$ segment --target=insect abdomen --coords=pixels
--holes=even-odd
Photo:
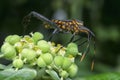
[[[79,33],[79,26],[75,20],[54,20],[56,19],[52,20],[52,22],[54,22],[60,29],[74,33]]]

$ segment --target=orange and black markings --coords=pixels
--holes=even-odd
[[[53,19],[52,22],[54,22],[60,29],[74,33],[79,33],[80,31],[80,26],[83,26],[83,23],[81,22],[76,21],[78,20],[59,20]]]
[[[82,32],[88,33],[88,30],[84,29],[82,29],[84,26],[82,21],[74,20],[76,19],[72,20],[61,20],[53,19],[52,22],[54,22],[57,26],[58,27],[63,31],[68,31],[73,33],[77,33],[75,34]],[[49,26],[51,25],[47,24],[44,26],[47,28],[51,28]]]

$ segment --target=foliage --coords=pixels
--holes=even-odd
[[[120,73],[114,72],[110,72],[112,73],[105,73],[91,76],[89,76],[85,78],[79,78],[75,80],[119,80],[120,78]]]
[[[32,69],[26,69],[28,68],[24,69],[18,70],[17,71],[13,69],[6,69],[2,71],[0,71],[0,79],[3,80],[33,80],[37,74],[37,72],[36,71]]]
[[[78,68],[76,64],[77,63],[74,63],[75,56],[79,54],[77,45],[74,43],[69,43],[67,47],[63,47],[63,46],[59,44],[56,47],[55,43],[51,42],[48,42],[42,39],[45,37],[40,33],[38,32],[34,32],[36,33],[31,33],[31,36],[27,35],[23,36],[14,35],[10,35],[6,37],[4,43],[1,48],[1,52],[2,54],[0,56],[4,58],[12,61],[12,63],[8,64],[12,66],[11,67],[7,69],[8,66],[2,65],[1,63],[0,79],[11,80],[19,79],[20,80],[25,79],[23,80],[42,79],[40,80],[46,79],[44,80],[51,78],[49,79],[59,80],[71,78],[75,76],[77,74]],[[70,51],[71,47],[73,47],[74,51]]]

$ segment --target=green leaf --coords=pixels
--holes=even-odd
[[[7,68],[6,67],[5,65],[1,64],[0,65],[0,70],[3,69]]]
[[[105,73],[91,76],[83,78],[75,79],[78,80],[120,80],[120,73],[118,72],[114,73]]]
[[[8,66],[1,64],[0,65],[0,70],[9,69],[13,67],[11,64],[7,65]]]
[[[53,70],[46,70],[46,71],[53,79],[54,80],[60,80],[60,79],[57,73]]]
[[[1,71],[0,72],[0,80],[32,80],[36,77],[37,73],[35,70],[26,68],[26,69],[17,70],[17,71],[13,69],[8,69]]]

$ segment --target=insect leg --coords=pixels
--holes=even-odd
[[[88,44],[85,51],[82,56],[80,61],[82,61],[87,53],[88,53],[89,49],[89,42]],[[77,46],[79,47],[86,43],[87,42],[89,41],[87,40],[84,41]],[[78,40],[79,39],[75,40],[76,41],[78,41]],[[79,41],[80,40],[81,39],[80,37]]]
[[[73,33],[71,38],[69,42],[67,43],[72,42],[73,42],[75,35],[75,33]]]
[[[70,41],[66,43],[65,44],[65,45],[61,46],[58,50],[57,52],[64,47],[64,46],[70,43],[71,42],[73,42],[75,35],[75,33],[73,33],[71,39],[70,37]]]
[[[27,19],[27,22],[30,22],[30,18],[33,17],[37,18],[39,20],[44,21],[50,24],[52,24],[52,22],[48,19],[42,15],[34,11],[30,12],[27,16],[24,17],[23,22],[23,23],[26,22]]]
[[[91,35],[87,38],[89,39],[83,42],[79,45],[77,46],[80,46],[84,44],[86,42],[88,42],[88,44],[85,51],[82,56],[80,61],[82,61],[83,60],[85,56],[88,52],[90,48],[90,41],[92,36]],[[94,68],[94,65],[95,61],[94,63],[95,59],[96,50],[95,41],[95,37],[94,40],[94,54],[92,58],[91,69],[92,72]]]
[[[84,52],[82,56],[80,61],[82,61],[87,53],[88,53],[90,45],[91,36],[88,34],[88,41],[87,39],[88,44],[85,51]]]
[[[22,22],[25,27],[28,26],[28,25],[30,21],[31,17],[33,17],[37,18],[37,19],[47,23],[51,25],[52,27],[56,29],[56,28],[59,29],[56,24],[44,16],[34,11],[31,12],[26,16],[23,18],[23,22]]]
[[[86,49],[83,55],[82,56],[80,61],[82,61],[87,53],[88,53],[90,47],[90,43],[91,37],[87,38],[90,40],[86,40],[79,44],[78,47],[82,46],[84,43],[88,42],[87,48]],[[95,47],[95,39],[94,42],[94,54],[92,58],[91,69],[92,72],[94,68],[95,55],[96,54],[95,50],[96,52]],[[76,40],[73,41],[75,42],[79,40],[83,38],[79,38]]]
[[[56,28],[51,35],[49,39],[50,42],[51,40],[56,33],[59,33],[59,30]]]
[[[75,33],[73,33],[70,39],[64,46],[70,43],[70,42],[74,42],[73,39],[74,41]]]
[[[84,43],[88,42],[88,40],[83,41],[82,43],[78,44],[78,47],[82,46]],[[79,38],[73,41],[74,42],[76,42],[82,39],[82,37]]]
[[[79,47],[83,45],[83,44],[87,42],[87,40],[84,41],[80,44],[78,45]]]
[[[82,39],[82,37],[79,37],[79,38],[73,41],[74,42],[76,42]]]

